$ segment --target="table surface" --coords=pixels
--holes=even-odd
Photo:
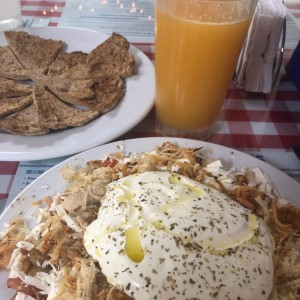
[[[240,150],[263,160],[281,170],[300,183],[300,160],[292,149],[300,146],[300,93],[286,75],[284,69],[300,37],[300,5],[298,1],[291,0],[285,3],[288,9],[287,28],[287,37],[280,77],[270,94],[250,93],[237,89],[233,85],[229,88],[222,112],[214,133],[207,141]],[[152,0],[142,0],[134,2],[125,0],[95,0],[81,1],[77,0],[57,1],[22,0],[21,4],[25,27],[75,27],[96,30],[110,34],[114,31],[119,32],[126,36],[128,40],[146,54],[154,62],[154,17]],[[65,159],[65,156],[53,159],[38,161],[0,161],[0,214],[8,203],[17,196],[20,191],[48,169]],[[117,140],[145,137],[163,136],[155,127],[155,113],[153,109],[138,125],[124,135]]]

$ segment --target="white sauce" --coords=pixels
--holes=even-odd
[[[273,240],[265,224],[248,210],[216,190],[177,174],[166,172],[147,172],[126,177],[109,184],[96,220],[88,227],[84,237],[84,245],[89,254],[98,261],[110,284],[120,287],[129,295],[137,299],[205,299],[267,299],[273,284],[273,269],[272,254],[274,249]],[[135,262],[125,248],[128,230],[133,227],[138,229],[138,237],[142,250],[139,250],[138,243],[129,245],[136,253],[143,254],[141,260]]]

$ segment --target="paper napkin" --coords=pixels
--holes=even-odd
[[[258,0],[257,6],[252,20],[244,46],[240,54],[234,78],[234,82],[236,86],[250,92],[257,92],[268,93],[271,91],[273,83],[275,63],[284,22],[286,15],[286,8],[280,0]]]

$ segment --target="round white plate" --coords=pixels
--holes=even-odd
[[[93,121],[83,126],[50,133],[45,135],[37,136],[19,136],[10,134],[0,130],[0,160],[11,161],[18,161],[46,159],[74,154],[97,146],[110,141],[125,133],[134,127],[146,116],[153,106],[154,100],[155,84],[154,67],[152,62],[139,50],[131,45],[130,52],[134,55],[136,62],[136,74],[126,80],[126,93],[122,100],[114,109]],[[50,38],[66,42],[68,52],[75,51],[89,52],[108,37],[107,35],[99,32],[72,28],[37,28],[21,29],[32,34],[45,38]],[[0,32],[0,45],[3,46],[7,44],[2,32]]]
[[[9,222],[16,216],[21,213],[23,217],[26,217],[34,223],[34,218],[31,218],[35,210],[31,203],[46,196],[53,195],[67,188],[67,183],[61,179],[60,172],[63,166],[69,165],[74,166],[83,166],[87,161],[97,159],[102,159],[108,154],[118,151],[133,152],[150,151],[156,146],[168,141],[172,142],[184,147],[203,147],[206,153],[213,158],[221,160],[226,169],[233,167],[239,169],[244,166],[251,168],[258,167],[266,174],[273,185],[282,197],[286,200],[295,205],[300,206],[299,198],[300,192],[300,184],[287,175],[276,169],[268,164],[249,155],[233,149],[218,145],[206,142],[187,139],[173,138],[141,138],[115,142],[100,146],[86,151],[67,159],[46,172],[38,178],[23,190],[5,210],[0,217],[0,232],[4,229],[5,224]],[[0,274],[0,299],[7,299],[13,292],[6,287],[6,283],[8,272],[1,271]]]

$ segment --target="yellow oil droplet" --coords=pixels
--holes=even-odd
[[[126,202],[130,201],[134,199],[135,194],[130,192],[126,190],[121,187],[118,187],[118,188],[123,190],[124,194],[119,196],[119,198],[118,198],[120,202]]]
[[[257,216],[253,214],[249,214],[248,216],[248,220],[249,224],[248,226],[250,231],[254,232],[257,229],[259,224],[258,225],[258,220]]]
[[[127,202],[128,200],[126,196],[124,195],[120,195],[122,196],[119,196],[118,200],[121,202]]]
[[[126,241],[125,246],[125,250],[128,257],[133,261],[138,263],[142,261],[144,257],[144,252],[141,243],[140,238],[139,231],[138,227],[134,226],[133,226],[128,229],[125,232]]]
[[[174,174],[169,177],[169,182],[172,183],[176,183],[180,182],[180,178],[179,175],[176,175]]]
[[[234,233],[231,237],[228,237],[221,241],[219,240],[214,240],[210,239],[202,243],[203,247],[210,250],[210,252],[214,251],[218,251],[227,250],[227,249],[236,247],[241,245],[247,241],[249,241],[252,243],[258,243],[257,239],[254,234],[259,225],[257,216],[253,214],[249,214],[247,217],[248,219],[247,223],[244,228],[243,228],[239,231]]]
[[[95,249],[95,253],[99,258],[101,255],[101,253],[99,249]]]
[[[197,187],[185,183],[184,186],[190,191],[199,196],[203,196],[204,195],[204,191],[201,189]]]
[[[201,189],[188,183],[184,182],[179,175],[174,175],[174,174],[169,177],[169,182],[172,183],[176,184],[180,183],[191,192],[199,196],[203,196],[205,192]]]
[[[156,229],[161,230],[165,230],[165,226],[161,223],[163,222],[156,221],[154,221],[151,223]]]
[[[128,180],[124,180],[123,183],[124,186],[130,187],[131,185],[131,181]]]

